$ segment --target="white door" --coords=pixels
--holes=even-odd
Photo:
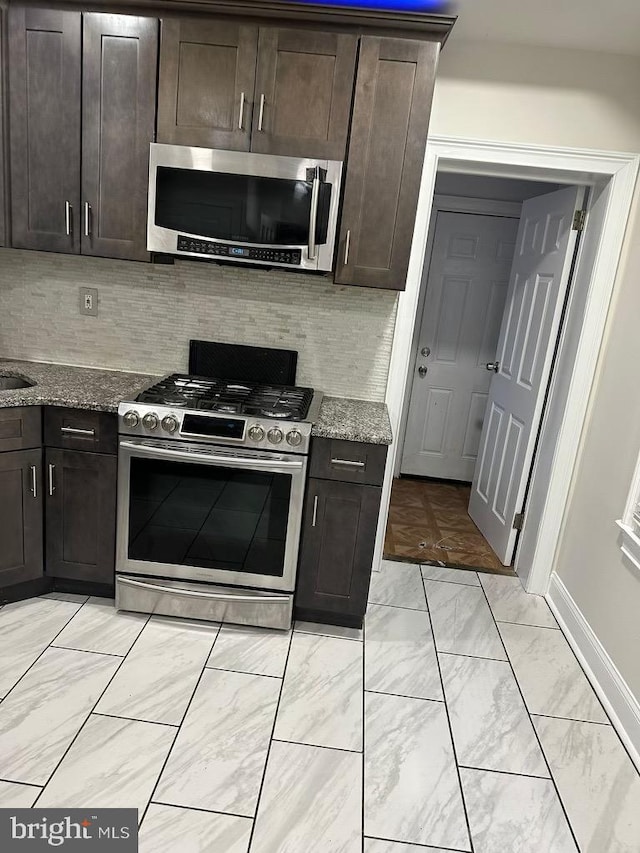
[[[507,217],[448,212],[438,212],[416,359],[401,467],[401,473],[468,481],[472,481],[491,378],[484,366],[494,360],[504,308],[519,220]]]
[[[572,229],[573,213],[583,204],[584,188],[570,187],[526,201],[523,205],[504,317],[500,331],[496,360],[497,372],[493,374],[469,507],[470,515],[505,566],[511,563],[517,535],[513,518],[522,508],[564,303],[570,276],[577,235]]]

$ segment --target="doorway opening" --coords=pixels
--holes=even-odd
[[[441,171],[437,173],[400,433],[384,548],[385,557],[513,575],[513,561],[550,384],[580,236],[579,211],[586,209],[585,186]]]

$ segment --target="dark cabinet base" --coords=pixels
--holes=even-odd
[[[294,619],[300,621],[312,622],[317,623],[357,629],[361,629],[363,625],[364,614],[356,616],[350,615],[346,615],[325,610],[314,610],[298,607],[294,605]]]

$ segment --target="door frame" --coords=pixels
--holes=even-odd
[[[423,269],[421,277],[412,341],[410,371],[398,429],[398,447],[394,469],[394,477],[400,476],[403,450],[406,439],[408,416],[411,393],[411,377],[417,358],[417,347],[427,291],[438,214],[444,212],[502,217],[520,219],[522,204],[517,202],[440,194],[434,194],[430,217]]]
[[[528,535],[530,564],[525,587],[530,592],[546,595],[555,560],[579,449],[605,328],[608,310],[614,292],[627,222],[629,218],[640,161],[637,154],[509,143],[433,135],[427,145],[405,292],[400,293],[385,397],[395,439],[388,454],[374,557],[374,568],[378,569],[382,558],[393,476],[400,447],[399,432],[410,370],[434,193],[436,175],[439,170],[469,174],[603,187],[603,194],[590,193],[589,205],[599,198],[602,203],[594,215],[594,225],[588,216],[572,287],[586,288],[575,352],[564,368],[572,371],[566,393],[550,400],[544,416],[539,453],[545,452],[554,456],[546,477],[533,477],[529,499],[544,492],[536,529],[525,520],[520,542]],[[558,435],[545,435],[544,424],[557,421],[560,412]],[[572,319],[569,312],[563,336]],[[559,351],[559,362],[563,358],[562,344]]]

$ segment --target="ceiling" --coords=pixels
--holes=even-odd
[[[594,0],[487,0],[451,0],[452,12],[459,16],[451,37],[457,40],[464,39],[580,49],[630,54],[640,56],[640,0],[609,0],[598,2]]]

